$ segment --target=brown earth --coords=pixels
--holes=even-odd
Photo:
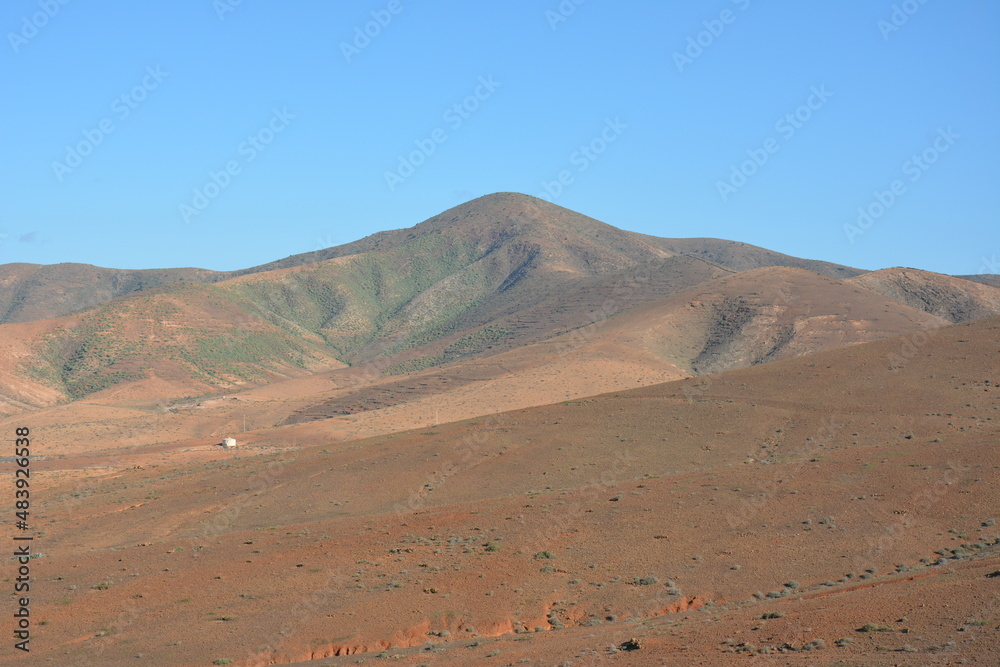
[[[402,665],[527,664],[997,664],[1000,540],[996,448],[1000,403],[1000,318],[991,318],[730,371],[360,439],[337,439],[338,420],[386,413],[420,402],[415,394],[392,406],[253,432],[250,444],[229,453],[213,446],[216,435],[184,440],[186,430],[219,428],[205,413],[238,404],[276,421],[298,400],[302,408],[347,370],[288,381],[202,404],[149,407],[80,402],[5,420],[0,429],[33,428],[32,523],[41,557],[31,560],[32,665],[206,665],[232,658],[234,665],[303,663],[347,665],[384,657]],[[73,443],[57,419],[78,409]],[[131,442],[116,440],[130,419],[136,431]],[[7,651],[0,664],[30,664]],[[442,388],[441,396],[468,390],[469,385]],[[282,385],[297,386],[293,402]]]

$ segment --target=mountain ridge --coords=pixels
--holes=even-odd
[[[108,268],[79,263],[45,265],[18,263],[0,265],[0,323],[33,321],[73,313],[125,295],[164,284],[186,281],[212,283],[252,274],[307,265],[342,257],[399,248],[421,236],[453,232],[453,237],[482,246],[484,256],[492,246],[518,238],[542,248],[555,249],[570,231],[580,236],[566,252],[557,253],[553,260],[568,271],[591,273],[624,268],[627,264],[684,253],[737,270],[773,265],[799,266],[837,277],[860,274],[864,271],[825,262],[792,257],[740,242],[711,239],[665,239],[627,231],[532,196],[515,193],[493,193],[461,204],[407,228],[381,231],[346,244],[295,255],[255,266],[228,272],[190,267],[131,270]],[[612,251],[607,257],[598,252],[610,246]]]
[[[86,308],[53,317],[0,324],[0,338],[12,340],[7,357],[0,356],[0,374],[9,379],[0,397],[7,411],[74,399],[134,384],[136,397],[230,392],[323,369],[367,365],[389,375],[404,374],[457,361],[490,356],[572,335],[585,339],[602,328],[612,331],[634,311],[652,319],[635,321],[632,337],[650,344],[646,357],[696,375],[837,346],[1000,313],[1000,289],[944,275],[903,269],[864,273],[852,268],[790,257],[737,242],[665,239],[628,232],[545,201],[517,193],[496,193],[456,206],[413,227],[379,233],[349,244],[235,272],[210,272],[194,269],[118,273],[79,265],[57,265],[55,269],[24,264],[0,267],[0,308],[26,316],[83,304]],[[813,305],[822,317],[781,302],[800,292],[799,304]],[[32,284],[39,288],[37,300],[29,298]],[[654,332],[674,330],[672,339]]]

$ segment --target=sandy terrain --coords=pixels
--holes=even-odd
[[[991,319],[744,369],[357,440],[334,440],[326,420],[284,427],[298,437],[231,452],[189,442],[187,460],[156,462],[157,447],[176,452],[177,443],[112,449],[89,459],[94,474],[79,476],[84,453],[37,460],[36,546],[45,556],[32,560],[33,665],[208,665],[231,658],[234,665],[290,664],[318,658],[317,664],[353,664],[398,656],[396,664],[837,664],[996,664],[1000,537],[996,456],[1000,320]],[[59,447],[59,433],[36,425],[37,448]],[[7,653],[0,664],[28,664]],[[614,649],[635,638],[638,650]]]

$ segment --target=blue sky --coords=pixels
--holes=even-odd
[[[665,237],[709,236],[744,241],[794,255],[870,268],[902,265],[949,273],[996,272],[1000,248],[996,156],[1000,154],[1000,4],[984,0],[836,3],[746,0],[700,2],[547,0],[494,3],[412,0],[266,2],[262,0],[180,0],[169,3],[125,3],[106,0],[9,0],[0,5],[0,81],[5,134],[0,172],[0,262],[76,262],[124,268],[195,266],[223,270],[240,268],[414,224],[473,197],[504,190],[536,194],[624,229]]]

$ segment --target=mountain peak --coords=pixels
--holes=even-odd
[[[461,220],[465,222],[481,221],[491,223],[519,223],[530,226],[543,225],[551,225],[576,228],[601,227],[611,230],[615,228],[589,217],[534,196],[513,192],[497,192],[473,199],[445,211],[428,219],[425,223],[445,224]]]

